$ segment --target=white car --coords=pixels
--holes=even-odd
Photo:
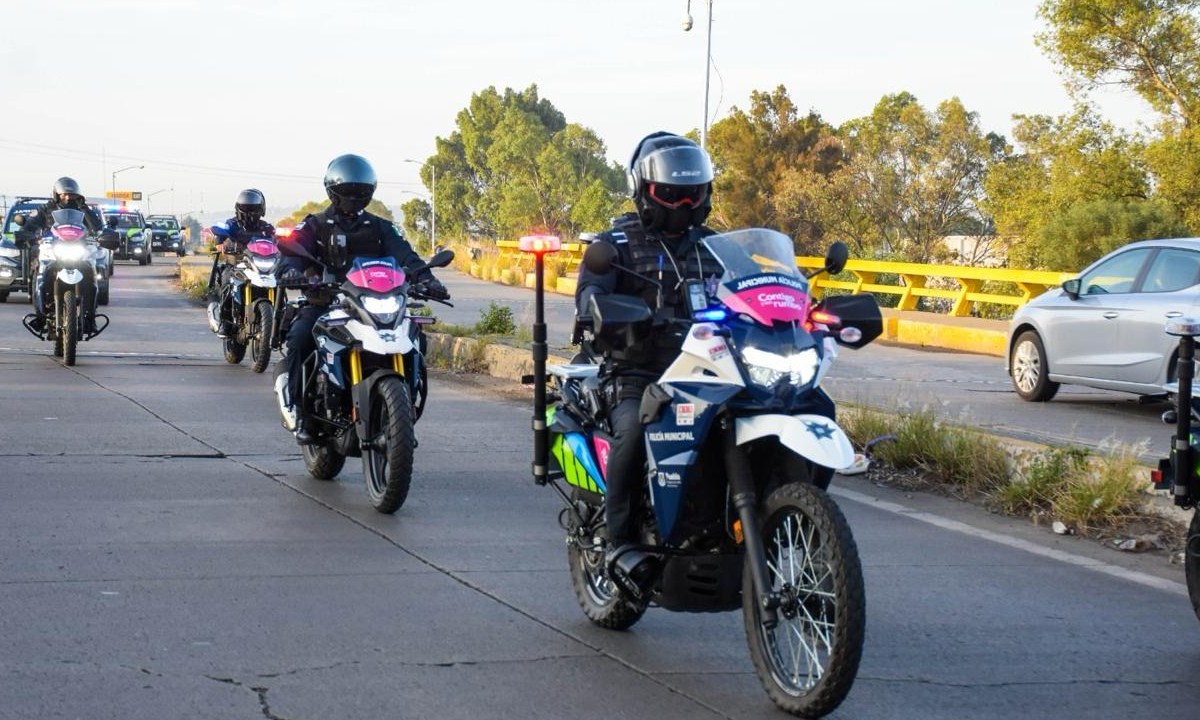
[[[1031,402],[1049,401],[1063,383],[1151,396],[1165,396],[1164,384],[1174,381],[1178,338],[1164,332],[1168,319],[1187,316],[1200,318],[1200,238],[1135,241],[1115,250],[1086,268],[1080,275],[1039,296],[1017,310],[1009,326],[1006,367],[1018,396]]]

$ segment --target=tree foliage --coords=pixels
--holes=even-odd
[[[1134,90],[1157,111],[1190,127],[1195,119],[1200,101],[1200,44],[1196,12],[1200,0],[1043,0],[1037,12],[1049,28],[1037,36],[1038,45],[1065,70],[1072,89],[1087,91],[1103,85],[1120,85]]]

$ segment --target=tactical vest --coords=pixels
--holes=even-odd
[[[685,237],[672,239],[646,233],[637,219],[617,221],[612,230],[624,233],[627,242],[617,244],[622,265],[661,284],[661,300],[658,286],[625,273],[617,283],[617,292],[641,296],[654,311],[656,318],[688,318],[686,292],[680,278],[710,280],[721,277],[724,269],[699,241],[713,232],[704,228],[691,228]],[[612,356],[616,360],[656,371],[664,369],[677,355],[682,345],[683,329],[672,327],[656,329],[648,339]]]
[[[361,257],[380,257],[386,254],[383,231],[376,217],[364,214],[357,217],[349,229],[343,228],[329,213],[324,213],[317,218],[315,230],[318,246],[324,256],[323,260],[332,266],[346,265],[348,258]],[[343,247],[345,252],[340,252]]]

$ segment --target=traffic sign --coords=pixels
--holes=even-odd
[[[112,199],[127,200],[139,201],[143,199],[141,191],[114,191],[106,191],[105,197]]]

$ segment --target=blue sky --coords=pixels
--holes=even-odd
[[[706,0],[692,0],[693,30],[682,31],[687,0],[288,0],[9,0],[0,16],[3,120],[0,124],[0,194],[45,193],[60,174],[73,175],[90,195],[101,195],[118,169],[117,187],[150,194],[154,212],[224,211],[242,187],[260,187],[273,208],[324,198],[320,178],[331,157],[355,151],[372,161],[382,182],[376,196],[392,207],[425,192],[412,159],[423,161],[433,152],[435,136],[448,136],[471,95],[489,86],[523,88],[533,83],[568,119],[593,129],[606,143],[610,159],[622,162],[641,135],[661,129],[683,132],[700,126],[704,113]],[[1053,65],[1034,45],[1037,0],[713,0],[710,123],[726,115],[733,106],[748,107],[749,92],[784,85],[800,109],[812,108],[834,125],[866,114],[884,94],[909,90],[929,109],[955,95],[980,115],[984,129],[1010,135],[1012,114],[1066,113],[1071,105]],[[1098,99],[1107,118],[1127,128],[1155,119],[1143,102],[1127,93],[1111,92]]]

